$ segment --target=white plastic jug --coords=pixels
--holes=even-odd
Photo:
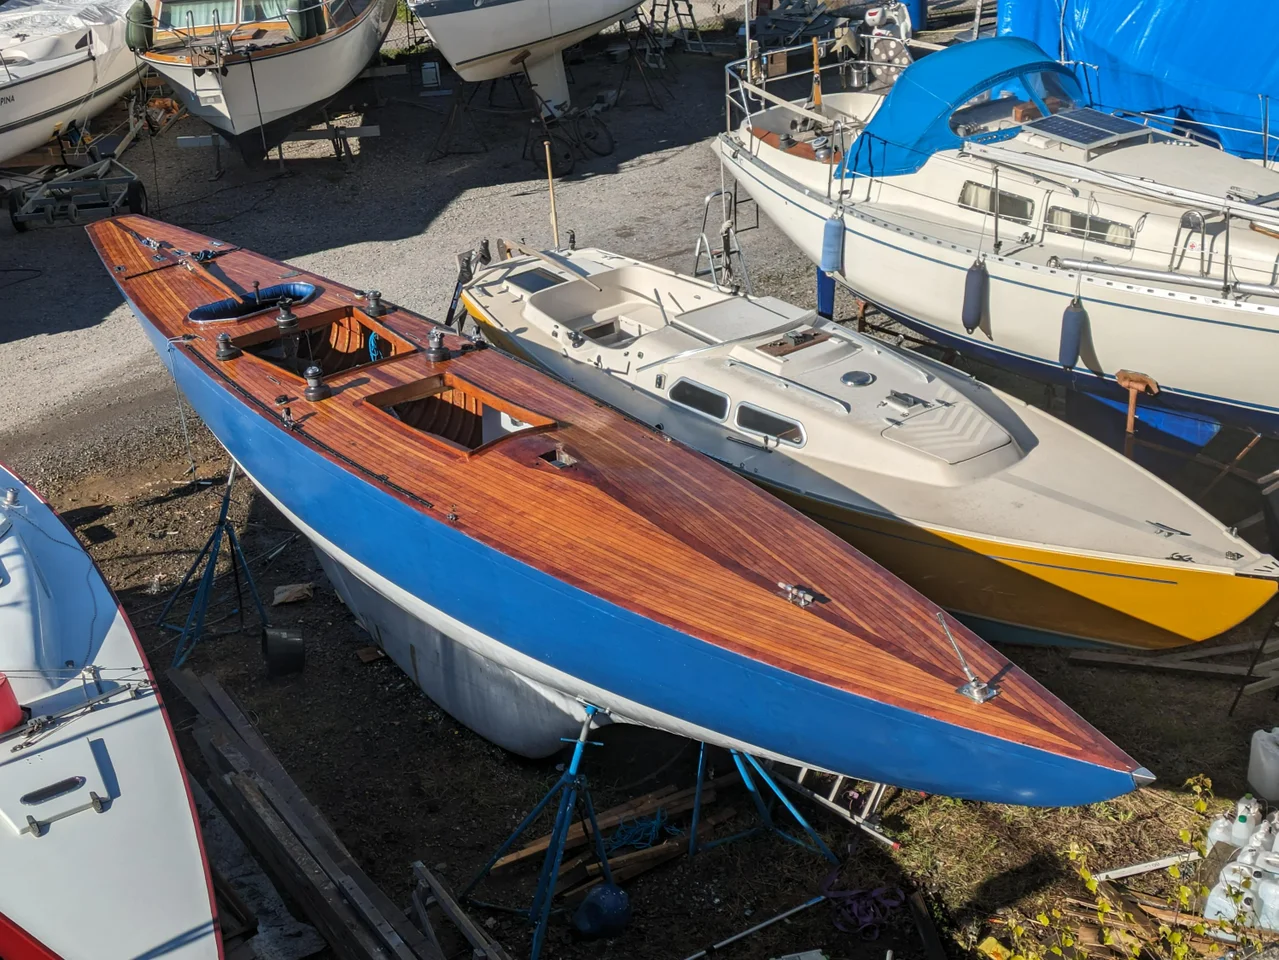
[[[1279,930],[1279,880],[1273,880],[1262,881],[1258,886],[1257,897],[1259,901],[1259,908],[1257,914],[1257,923],[1260,927],[1271,930]]]
[[[1245,863],[1229,862],[1223,868],[1218,881],[1207,898],[1203,914],[1206,919],[1232,921],[1239,918],[1248,925],[1256,918],[1256,891],[1257,881],[1254,877],[1255,868]],[[1231,894],[1242,894],[1241,904],[1237,907]]]
[[[1270,802],[1279,802],[1279,726],[1270,731],[1258,730],[1253,734],[1248,772],[1248,782],[1259,796]]]
[[[1223,816],[1214,819],[1209,827],[1207,835],[1210,846],[1217,843],[1234,844],[1233,837],[1233,819]]]
[[[1268,874],[1271,874],[1274,879],[1279,879],[1279,851],[1259,851],[1255,864],[1256,868]]]
[[[1246,846],[1267,852],[1272,850],[1274,835],[1274,828],[1270,822],[1263,820],[1248,839]]]
[[[1235,818],[1232,827],[1232,842],[1237,846],[1244,847],[1255,831],[1261,819],[1261,808],[1259,802],[1248,793],[1237,802]]]

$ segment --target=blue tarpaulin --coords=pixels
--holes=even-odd
[[[1279,157],[1279,59],[1274,52],[1279,31],[1278,0],[1238,0],[1222,5],[1182,0],[999,0],[999,34],[1030,39],[1054,57],[1070,62],[1081,85],[1103,107],[1156,114],[1181,123],[1181,130],[1210,138],[1234,154],[1254,158],[1263,156],[1263,95],[1270,98],[1269,158]]]

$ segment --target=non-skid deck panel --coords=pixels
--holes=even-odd
[[[302,381],[249,355],[229,362],[215,361],[213,337],[223,329],[238,335],[271,327],[270,315],[198,330],[199,339],[174,346],[195,355],[211,376],[256,402],[257,413],[280,424],[278,396],[285,391],[299,442],[317,443],[327,455],[478,540],[567,583],[692,636],[828,685],[998,737],[1123,770],[1137,765],[1005,658],[956,623],[949,627],[975,670],[985,678],[1001,673],[1002,696],[979,706],[954,693],[963,673],[936,616],[940,609],[844,542],[732,473],[530,368],[491,349],[455,354],[465,341],[447,336],[456,359],[431,365],[421,352],[329,378],[335,396],[313,405],[301,399]],[[557,430],[510,437],[474,456],[436,442],[363,399],[443,371],[558,421]],[[220,298],[197,275],[173,266],[121,283],[135,306],[171,338],[193,332],[183,318],[194,305]],[[275,282],[292,268],[245,250],[217,258],[222,273],[245,290]],[[107,265],[125,261],[137,241],[112,220],[89,227]],[[315,282],[324,292],[298,316],[361,302],[352,290],[303,272],[297,279]],[[168,237],[177,247],[200,249],[208,239],[142,218],[123,217],[144,235]],[[429,323],[398,309],[379,321],[410,342],[424,345]],[[803,610],[779,596],[778,581],[807,587],[824,599]],[[542,457],[559,444],[579,462],[559,470]]]

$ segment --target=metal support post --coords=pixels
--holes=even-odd
[[[580,800],[600,864],[604,882],[611,885],[613,880],[585,775],[579,772],[585,745],[602,745],[587,738],[599,708],[588,704],[578,739],[563,741],[574,744],[570,763],[558,781],[508,837],[461,893],[459,899],[483,906],[509,909],[475,899],[470,895],[558,794],[559,800],[549,845],[543,863],[534,897],[527,911],[520,911],[535,928],[529,960],[537,960],[544,944],[557,880],[574,812]]]
[[[787,841],[824,857],[832,863],[839,863],[838,859],[756,758],[736,750],[729,751],[743,783],[750,794],[761,822],[751,829],[703,844],[698,844],[697,837],[701,798],[705,772],[705,742],[700,745],[692,824],[690,829],[689,852],[691,857],[700,849],[708,849],[767,830],[775,833]],[[807,836],[807,841],[783,829],[774,822],[769,806],[773,799],[781,802]],[[767,788],[772,797],[766,802],[762,788]]]
[[[243,584],[247,585],[263,629],[270,625],[233,525],[227,518],[237,466],[233,460],[227,476],[218,518],[212,533],[162,610],[156,624],[161,628],[178,632],[173,664],[176,669],[183,664],[203,635],[217,577],[216,569],[224,536],[228,540],[237,606],[227,615],[238,615],[240,629],[244,628]],[[185,621],[181,625],[167,622],[168,615],[206,558],[207,562],[195,588],[195,593]],[[243,569],[243,582],[239,572]]]

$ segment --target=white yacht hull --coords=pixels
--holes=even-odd
[[[0,70],[0,164],[40,147],[73,122],[90,120],[104,111],[136,84],[138,73],[135,57],[123,44],[123,26],[107,25],[93,29],[95,55],[90,57],[86,50],[59,57],[44,70],[34,69],[22,76],[15,71],[12,79],[6,81],[4,72]],[[89,31],[78,31],[58,40],[72,46]],[[3,48],[10,55],[22,46]]]
[[[57,718],[41,731],[0,730],[0,956],[47,956],[29,947],[32,940],[63,960],[128,960],[144,956],[216,960],[222,953],[198,823],[173,734],[140,646],[125,615],[73,533],[18,479],[0,466],[0,487],[16,490],[17,504],[0,506],[0,658],[18,701],[33,715]]]
[[[969,335],[961,322],[967,271],[979,254],[976,249],[931,237],[916,225],[909,229],[869,215],[855,204],[845,209],[841,281],[866,300],[944,344],[1044,379],[1068,379],[1086,389],[1113,383],[1118,370],[1143,372],[1157,381],[1163,399],[1178,406],[1257,425],[1262,430],[1279,430],[1279,403],[1273,391],[1273,352],[1279,332],[1279,307],[1214,296],[1211,291],[1179,292],[1136,280],[1077,273],[1017,259],[1016,254],[984,256],[989,278],[987,306],[980,327]],[[734,137],[722,134],[715,147],[727,169],[765,213],[814,263],[820,263],[825,222],[835,209],[825,196],[800,182],[769,162],[776,152],[762,146],[755,157]],[[1089,335],[1083,340],[1079,368],[1069,373],[1057,363],[1063,311],[1078,291],[1089,318]],[[1015,249],[1015,237],[1007,238],[1008,249]]]
[[[521,71],[516,58],[529,51],[525,62],[531,67],[627,16],[640,4],[626,0],[480,0],[427,0],[414,5],[414,11],[457,73],[466,81],[490,80]]]
[[[154,51],[144,59],[170,82],[192,116],[198,117],[222,133],[247,156],[261,156],[283,140],[299,117],[332,98],[355,79],[377,52],[396,13],[396,0],[374,0],[359,18],[314,39],[250,52],[225,62],[225,76],[220,70],[196,67],[183,59]]]

